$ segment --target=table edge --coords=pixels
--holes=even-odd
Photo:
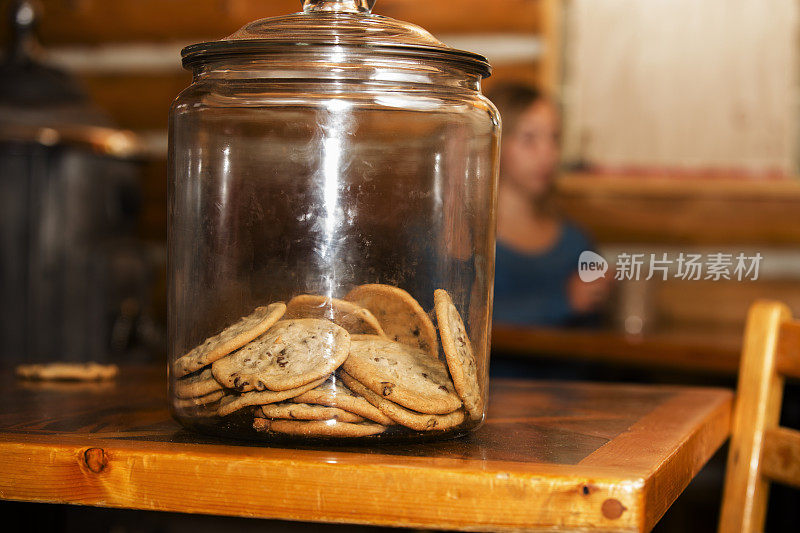
[[[676,443],[663,443],[676,449],[654,468],[602,462],[602,453],[614,455],[615,441],[634,438],[649,426],[663,405],[634,424],[629,430],[576,465],[555,465],[509,461],[394,456],[320,450],[289,450],[282,448],[250,447],[195,443],[191,454],[176,451],[173,443],[105,438],[101,436],[65,435],[56,446],[47,436],[28,433],[0,433],[0,495],[2,499],[295,520],[490,531],[504,531],[557,525],[580,528],[590,525],[601,531],[647,531],[653,526],[706,461],[728,436],[732,403],[732,391],[702,387],[658,387],[677,393],[666,405],[669,413],[678,413],[674,406],[704,398],[710,403],[682,423],[697,426]],[[309,493],[286,494],[261,486],[246,497],[246,505],[226,506],[223,496],[225,483],[261,485],[266,478],[284,485],[287,478],[292,478]],[[376,479],[374,486],[395,486],[392,513],[385,504],[353,513],[345,504],[362,505],[366,494],[381,499],[364,480]],[[187,501],[169,495],[198,491],[221,471],[229,472],[230,479]],[[66,480],[74,490],[68,495],[57,492],[57,485]],[[692,473],[687,479],[675,478],[670,473],[681,468]],[[702,444],[702,453],[691,453],[693,444]],[[420,508],[419,493],[430,494]],[[647,385],[624,385],[632,389],[653,388]],[[99,470],[91,457],[102,457]],[[280,505],[270,503],[278,496],[284,499]],[[208,491],[217,493],[217,498],[209,498]],[[361,488],[353,491],[348,483]]]

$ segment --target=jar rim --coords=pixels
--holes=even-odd
[[[246,56],[251,56],[255,59],[261,56],[272,56],[289,53],[329,53],[333,51],[341,52],[345,55],[365,55],[402,59],[415,59],[421,61],[444,62],[449,65],[477,75],[484,79],[490,77],[492,69],[487,59],[482,55],[452,48],[441,48],[410,44],[404,45],[383,44],[379,45],[367,44],[358,45],[327,42],[284,42],[259,39],[240,39],[228,41],[224,40],[196,43],[182,49],[181,54],[184,68],[191,69],[209,62]]]

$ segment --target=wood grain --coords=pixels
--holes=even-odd
[[[730,412],[724,405],[720,405],[713,411],[692,413],[690,405],[709,404],[711,390],[689,392],[671,398],[639,421],[625,433],[609,442],[580,462],[581,466],[594,464],[624,468],[636,468],[651,473],[646,482],[650,489],[645,494],[647,511],[641,518],[640,530],[650,531],[688,484],[685,473],[690,472],[693,478],[706,462],[692,454],[691,450],[702,446],[703,442],[717,434],[726,432],[730,426]],[[677,448],[673,439],[676,434],[685,435],[685,446]]]
[[[800,321],[795,320],[781,325],[777,347],[776,362],[777,371],[782,375],[796,378],[800,378]]]
[[[798,62],[797,30],[800,7],[794,0],[777,0],[767,3],[748,0],[674,0],[657,4],[633,2],[599,2],[592,0],[575,0],[569,3],[567,78],[569,101],[566,107],[565,152],[569,160],[579,160],[605,168],[720,169],[740,169],[763,175],[797,172],[797,118],[796,101]]]
[[[753,532],[760,531],[763,526],[765,516],[768,488],[768,481],[760,475],[758,467],[765,431],[776,427],[779,419],[783,386],[781,377],[774,372],[780,325],[791,318],[789,308],[778,302],[764,300],[754,303],[749,312],[745,332],[731,440],[727,465],[719,532],[724,533],[739,531]]]
[[[126,368],[118,383],[66,389],[17,382],[6,373],[0,375],[0,397],[5,408],[0,417],[0,497],[5,499],[75,503],[91,505],[300,520],[485,531],[506,531],[524,529],[623,531],[646,531],[727,436],[731,392],[714,389],[573,383],[547,383],[504,380],[493,382],[489,420],[471,437],[426,444],[281,448],[220,440],[183,431],[167,417],[164,375],[152,370]],[[641,451],[633,443],[652,439],[653,446]]]
[[[771,480],[800,488],[800,431],[781,427],[769,429],[765,432],[761,468],[762,475]]]

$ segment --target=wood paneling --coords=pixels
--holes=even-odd
[[[526,62],[505,63],[492,65],[492,75],[482,82],[482,88],[484,93],[490,92],[493,86],[503,83],[518,83],[537,86],[541,86],[543,82],[542,76],[541,61],[530,61]]]
[[[690,182],[678,180],[663,180],[656,183],[632,179],[625,180],[566,177],[558,186],[558,195],[568,215],[586,229],[601,243],[639,243],[677,245],[682,244],[715,246],[734,245],[760,245],[795,247],[800,240],[800,182]],[[729,291],[726,283],[706,284],[692,281],[684,291],[679,284],[672,284],[664,294],[670,298],[662,311],[678,321],[688,318],[712,317],[723,311],[724,322],[742,324],[747,305],[758,295],[782,297],[790,302],[796,312],[800,315],[800,296],[795,284],[789,282],[776,284],[736,283],[735,291]],[[165,235],[165,220],[166,168],[163,161],[151,161],[144,179],[147,202],[143,226],[146,235]],[[708,303],[725,296],[725,305],[706,306],[695,312],[691,304],[681,302],[696,302],[696,292],[700,285],[709,289]],[[170,104],[164,97],[163,113],[150,115],[152,120],[166,120],[166,107]],[[131,112],[132,119],[143,121],[147,111],[144,105],[138,118]],[[125,99],[125,91],[117,93]],[[144,92],[142,98],[150,98]]]
[[[630,174],[612,174],[570,173],[560,178],[557,183],[559,190],[568,193],[580,193],[584,191],[596,195],[614,195],[628,197],[659,198],[684,198],[688,197],[745,199],[760,200],[783,200],[800,201],[800,176],[789,179],[757,180],[732,173],[708,174],[693,172],[691,173],[663,173],[657,176]]]
[[[562,55],[563,49],[563,0],[541,0],[541,14],[542,22],[541,27],[544,52],[540,64],[538,86],[551,95],[556,97],[560,96],[563,72],[562,73],[563,63]]]
[[[177,95],[191,83],[191,73],[179,69],[180,58],[175,56],[176,72],[156,73],[112,73],[102,74],[96,73],[79,75],[83,84],[96,104],[108,113],[121,127],[134,130],[166,130],[169,106]],[[495,84],[503,82],[516,82],[532,84],[538,84],[540,80],[540,72],[535,61],[511,64],[502,64],[493,68],[493,75],[484,82],[484,87],[487,91]]]
[[[800,313],[800,284],[796,279],[784,280],[761,280],[755,281],[737,281],[733,280],[701,281],[667,280],[651,283],[650,288],[653,292],[655,321],[668,324],[694,324],[698,327],[702,326],[716,328],[724,327],[741,330],[747,314],[747,310],[754,301],[760,298],[781,299],[796,313]]]
[[[800,62],[800,4],[794,0],[704,0],[675,0],[660,2],[575,0],[571,2],[567,39],[569,45],[567,55],[565,151],[569,159],[607,168],[693,168],[746,169],[756,173],[796,173],[798,159],[798,66]]]
[[[378,0],[372,12],[415,23],[434,33],[503,32],[537,33],[541,26],[541,12],[540,3],[544,0],[446,0],[432,1],[406,0]]]
[[[600,242],[736,245],[770,245],[795,247],[800,240],[800,181],[794,178],[778,181],[707,179],[687,179],[570,175],[557,180],[557,196],[567,215],[589,231]]]
[[[40,32],[41,40],[45,45],[88,44],[151,41],[191,41],[223,38],[250,21],[299,11],[302,3],[298,0],[41,0],[44,10]],[[415,23],[434,33],[495,32],[536,32],[539,28],[539,0],[442,0],[427,2],[416,0],[378,0],[374,13]],[[5,42],[7,29],[3,24],[0,37]],[[9,2],[5,0],[0,7],[5,15]]]
[[[168,111],[172,102],[182,90],[191,84],[191,75],[188,71],[176,70],[176,73],[151,75],[143,74],[112,74],[83,76],[81,80],[95,104],[108,113],[120,127],[135,130],[159,130],[166,131],[168,120]],[[178,65],[181,58],[176,58]]]

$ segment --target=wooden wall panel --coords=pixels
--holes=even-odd
[[[176,69],[175,73],[157,74],[125,74],[85,75],[80,78],[93,100],[100,108],[108,112],[120,127],[136,130],[167,130],[169,107],[177,95],[191,83],[191,72]]]
[[[633,186],[623,194],[609,192],[613,185],[603,185],[602,180],[592,183],[575,184],[576,179],[566,178],[567,183],[557,193],[558,199],[566,208],[567,214],[590,233],[599,243],[626,244],[723,246],[727,245],[783,247],[795,250],[800,239],[800,186],[785,184],[751,184],[752,193],[748,194],[743,186],[732,194],[715,198],[696,185],[673,187],[672,195]],[[166,230],[165,206],[166,198],[166,163],[159,158],[146,163],[143,177],[144,205],[141,232],[147,239],[162,240]],[[780,297],[780,289],[775,294]]]
[[[743,169],[759,174],[792,173],[798,170],[798,112],[800,49],[800,4],[795,0],[673,0],[665,2],[574,0],[570,5],[567,28],[565,152],[567,159],[612,169],[687,168]]]
[[[43,18],[40,31],[42,42],[46,45],[114,43],[148,41],[189,41],[222,38],[252,20],[300,11],[301,2],[297,0],[41,0],[46,14]],[[508,32],[532,33],[539,30],[539,0],[441,0],[431,1],[409,0],[378,0],[374,13],[416,23],[435,33]],[[7,29],[4,24],[0,30],[0,39],[6,40]],[[4,15],[7,10],[9,0],[0,3]]]
[[[506,32],[525,33],[537,33],[541,27],[541,0],[416,0],[378,0],[372,12],[401,20],[413,22],[434,33],[470,33],[475,32],[498,33]]]
[[[537,86],[540,86],[543,80],[539,61],[503,63],[492,66],[492,75],[482,82],[482,89],[484,93],[490,92],[492,87],[502,83],[519,83]]]
[[[600,242],[650,243],[711,245],[736,244],[766,245],[796,247],[800,239],[800,181],[795,178],[781,181],[767,182],[751,180],[689,179],[630,177],[623,178],[572,175],[563,178],[557,182],[557,197],[567,215],[589,231]]]
[[[539,64],[537,86],[554,97],[560,97],[563,73],[563,19],[564,11],[563,0],[542,0],[540,10],[542,39],[544,47],[544,52]]]
[[[752,303],[758,299],[774,299],[786,303],[795,315],[800,312],[800,284],[796,279],[786,280],[762,280],[755,281],[689,281],[673,280],[651,284],[654,294],[656,321],[661,324],[674,326],[692,324],[699,329],[707,327],[714,331],[725,330],[740,332],[743,328],[748,309]]]
[[[64,68],[73,68],[96,103],[113,117],[121,127],[141,131],[163,130],[166,126],[168,106],[177,94],[190,83],[190,75],[180,68],[179,44],[219,38],[230,33],[251,20],[298,11],[300,0],[113,0],[41,0],[44,12],[38,34],[51,59]],[[549,19],[543,15],[543,8],[557,0],[444,0],[434,2],[420,0],[377,0],[376,13],[414,22],[445,38],[486,37],[520,36],[524,39],[546,29]],[[542,81],[540,61],[534,58],[536,51],[527,51],[531,57],[520,60],[519,50],[513,48],[510,59],[494,61],[494,76],[486,82],[486,88],[504,80],[538,84]],[[7,27],[0,24],[0,41],[7,40]],[[11,0],[0,0],[0,12],[6,12]],[[518,45],[526,51],[530,44],[523,41]]]
[[[191,73],[177,68],[174,72],[146,73],[96,73],[80,74],[79,77],[95,103],[110,114],[117,124],[124,128],[141,131],[166,130],[169,106],[176,96],[191,83]],[[535,61],[521,63],[501,64],[494,68],[492,76],[484,82],[484,89],[488,90],[497,83],[514,81],[523,83],[536,84],[540,81],[540,74]],[[174,59],[179,65],[179,57]]]

